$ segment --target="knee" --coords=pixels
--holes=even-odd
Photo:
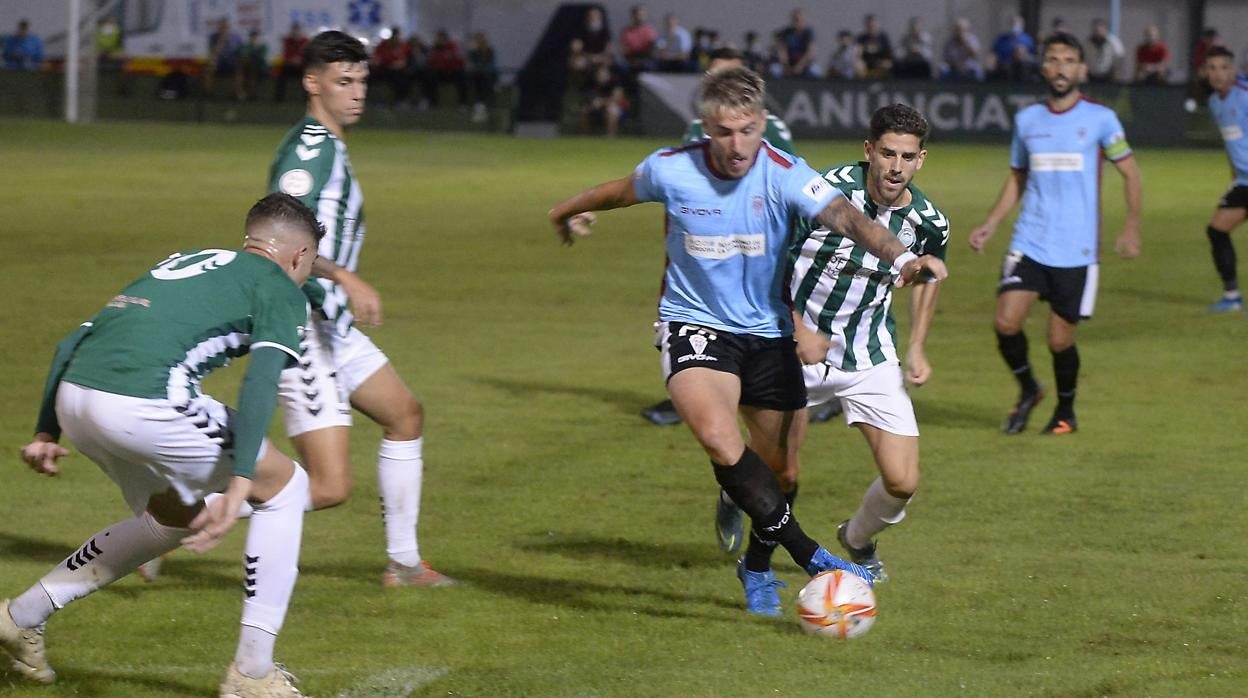
[[[351,481],[333,481],[329,482],[321,481],[310,477],[309,490],[312,507],[317,510],[331,508],[345,503],[349,497],[351,490]]]
[[[994,315],[994,329],[997,334],[1006,335],[1015,335],[1022,331],[1022,324],[1021,320],[1005,316],[1001,314]]]
[[[410,441],[421,437],[423,433],[423,427],[424,411],[422,403],[409,393],[395,411],[394,415],[388,423],[382,425],[385,438],[394,441]]]
[[[910,465],[881,475],[881,480],[885,490],[890,496],[900,499],[910,499],[917,491],[920,481],[920,471],[917,461]]]
[[[691,424],[695,436],[711,459],[716,463],[723,465],[735,465],[741,458],[744,450],[740,435],[736,430],[711,426],[697,427]]]

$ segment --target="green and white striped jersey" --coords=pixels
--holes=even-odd
[[[848,238],[824,228],[801,221],[797,227],[790,253],[793,269],[791,284],[794,306],[809,326],[813,323],[821,334],[831,338],[832,344],[827,359],[836,368],[846,371],[864,370],[883,363],[898,363],[895,321],[891,312],[893,280],[890,267]],[[866,188],[866,162],[837,164],[826,172],[825,179],[843,192],[851,203],[869,217],[894,232],[908,249],[918,255],[931,254],[944,260],[949,234],[949,220],[912,183],[909,187],[911,202],[896,208],[881,207],[869,199]]]
[[[75,349],[62,380],[103,391],[140,398],[165,398],[175,405],[183,405],[199,394],[201,377],[260,346],[274,346],[298,360],[301,334],[307,318],[307,302],[300,290],[274,261],[242,250],[203,249],[177,253],[164,260],[120,292],[89,321],[90,329]]]
[[[365,231],[362,191],[351,167],[345,144],[309,114],[286,134],[278,148],[269,172],[268,193],[279,191],[297,198],[314,211],[326,231],[318,250],[320,255],[351,271],[356,271]],[[319,306],[336,325],[339,333],[345,335],[353,320],[346,293],[335,283],[327,279],[309,279],[304,289],[314,306]]]
[[[773,146],[790,154],[795,154],[791,133],[787,125],[783,120],[773,114],[768,113],[765,125],[764,138]],[[701,118],[691,121],[682,141],[687,144],[699,141],[707,137],[705,133]]]

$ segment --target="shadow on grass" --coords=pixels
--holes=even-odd
[[[54,695],[95,696],[117,696],[128,690],[135,694],[169,696],[194,696],[215,695],[215,684],[193,684],[162,677],[144,676],[142,667],[112,670],[102,669],[87,669],[58,667],[58,681],[56,685],[60,690]]]
[[[1010,405],[972,405],[953,403],[938,399],[929,401],[916,402],[915,407],[916,417],[921,427],[928,426],[993,430],[999,428]]]
[[[76,548],[59,541],[53,541],[29,537],[6,531],[0,531],[0,557],[5,559],[22,558],[52,565],[60,562],[69,555],[75,552]]]
[[[619,411],[630,414],[638,413],[643,408],[667,397],[661,386],[657,386],[655,391],[647,393],[613,389],[595,386],[549,383],[494,377],[476,378],[478,383],[506,392],[518,400],[528,400],[535,394],[560,395],[579,397],[587,397],[616,407]]]
[[[546,553],[584,561],[611,560],[626,563],[632,566],[659,569],[681,568],[686,569],[716,569],[732,570],[734,558],[718,551],[709,543],[659,543],[635,541],[620,537],[609,537],[578,534],[545,533],[533,535],[516,543],[517,547],[530,552]]]

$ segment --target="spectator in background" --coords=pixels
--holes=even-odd
[[[787,52],[782,30],[778,30],[773,33],[771,46],[768,51],[766,78],[780,78],[785,76],[788,63]]]
[[[274,90],[274,101],[279,102],[284,102],[287,83],[292,80],[300,83],[303,73],[303,51],[309,39],[304,33],[300,22],[292,22],[289,32],[282,37],[282,45],[281,64],[279,68]]]
[[[581,39],[584,52],[594,67],[610,65],[612,55],[611,36],[606,26],[604,15],[599,7],[591,7],[586,12],[584,25],[575,38]]]
[[[207,96],[214,96],[216,79],[229,79],[233,84],[235,98],[241,101],[246,96],[243,90],[241,66],[243,43],[241,36],[232,30],[228,17],[222,17],[218,22],[216,30],[208,37],[208,56],[206,68],[204,72],[204,85]]]
[[[20,19],[17,24],[15,33],[5,38],[3,45],[3,61],[6,68],[11,70],[30,71],[38,71],[44,59],[44,49],[42,40],[36,35],[30,32],[29,20]]]
[[[495,50],[484,33],[478,31],[472,35],[467,56],[467,73],[473,96],[473,121],[479,123],[485,121],[488,116],[488,108],[494,106],[494,92],[498,74]]]
[[[1125,49],[1120,39],[1109,30],[1108,24],[1104,19],[1098,18],[1092,21],[1092,32],[1089,38],[1088,55],[1088,74],[1090,81],[1104,83],[1117,82],[1120,78],[1121,67],[1125,58]]]
[[[439,102],[439,94],[442,84],[451,83],[456,89],[459,106],[467,107],[466,61],[460,46],[445,29],[438,29],[429,56],[428,64],[432,79],[432,90],[428,97],[432,106],[437,106]]]
[[[934,44],[931,34],[923,29],[920,17],[911,17],[907,30],[900,41],[900,54],[894,66],[893,76],[897,78],[926,79],[933,77],[934,63]]]
[[[389,34],[374,48],[370,63],[370,81],[388,85],[391,92],[390,104],[394,106],[408,101],[410,94],[410,82],[412,78],[411,63],[412,44],[403,40],[400,27],[396,25],[390,28]]]
[[[694,65],[697,72],[704,72],[708,67],[713,52],[722,46],[717,30],[706,28],[697,28],[694,33],[694,46],[691,57],[691,61]]]
[[[1161,85],[1166,84],[1169,76],[1170,52],[1168,46],[1162,41],[1160,30],[1156,25],[1150,25],[1145,30],[1143,43],[1139,44],[1136,50],[1136,65],[1134,77],[1136,82],[1146,84]]]
[[[589,133],[593,130],[601,129],[608,138],[614,138],[618,133],[619,124],[629,108],[629,103],[624,87],[613,75],[608,66],[598,66],[594,72],[592,80],[584,97],[580,121],[580,133]]]
[[[647,7],[638,3],[630,8],[630,23],[620,32],[619,39],[621,54],[624,63],[634,74],[654,69],[658,32],[648,20]]]
[[[429,63],[431,47],[423,41],[418,34],[412,33],[406,42],[408,58],[408,78],[409,92],[412,85],[417,87],[419,94],[417,101],[417,108],[421,110],[427,109],[434,93],[437,88]]]
[[[1072,34],[1068,27],[1066,22],[1062,16],[1055,16],[1051,21],[1051,25],[1048,33],[1041,37],[1041,42],[1048,37],[1060,34]]]
[[[670,13],[665,16],[665,29],[657,44],[657,69],[666,72],[692,72],[693,68],[690,60],[693,47],[693,41],[690,32],[680,24],[680,19],[674,14]]]
[[[258,96],[259,86],[269,75],[268,46],[261,33],[258,29],[252,29],[249,33],[248,40],[241,53],[241,67],[243,79],[243,90],[246,99],[254,99]]]
[[[742,51],[744,65],[760,75],[767,75],[768,55],[759,38],[757,32],[752,30],[745,32]]]
[[[865,75],[867,79],[878,80],[887,79],[891,75],[893,67],[893,52],[890,40],[886,32],[881,29],[878,18],[873,14],[866,14],[864,18],[864,31],[856,38],[861,49],[861,55],[865,68]]]
[[[942,79],[961,81],[982,81],[984,77],[984,69],[980,58],[981,46],[978,38],[972,30],[969,20],[959,17],[955,22],[953,32],[945,44],[942,53],[943,64],[940,73]]]
[[[1010,29],[998,36],[994,42],[992,51],[995,62],[989,74],[989,78],[1019,82],[1029,79],[1035,66],[1035,42],[1032,36],[1026,32],[1024,18],[1017,15],[1012,18]]]
[[[573,38],[570,43],[567,61],[567,84],[568,90],[578,93],[582,92],[587,86],[593,73],[593,67],[588,55],[584,50],[583,41],[578,38]]]
[[[98,57],[102,65],[116,67],[122,58],[122,37],[120,27],[114,15],[109,14],[101,19],[96,31],[96,45]]]
[[[789,25],[780,30],[785,52],[785,75],[793,77],[819,77],[819,72],[815,53],[814,30],[808,25],[802,8],[794,8],[791,13],[791,20]]]
[[[835,47],[830,57],[827,73],[828,77],[834,79],[856,80],[864,78],[866,71],[865,66],[861,58],[862,48],[851,31],[847,29],[843,29],[838,32]]]

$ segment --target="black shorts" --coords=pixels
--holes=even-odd
[[[1020,252],[1012,250],[1005,256],[998,288],[998,295],[1008,291],[1024,291],[1037,292],[1041,300],[1048,301],[1053,313],[1072,324],[1091,317],[1094,309],[1099,276],[1099,264],[1077,267],[1051,267],[1035,261]]]
[[[1235,208],[1248,209],[1248,185],[1238,184],[1233,184],[1223,195],[1219,200],[1217,204],[1217,208]]]
[[[665,383],[678,372],[690,368],[708,368],[733,374],[739,377],[741,384],[740,405],[793,412],[806,406],[807,397],[801,362],[796,355],[796,344],[791,336],[771,338],[745,334],[737,334],[693,324],[677,322],[659,322],[656,346],[661,353]]]

